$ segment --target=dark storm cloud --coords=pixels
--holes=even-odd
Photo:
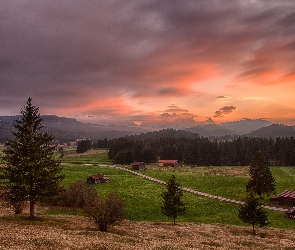
[[[294,1],[256,1],[252,3],[245,1],[192,0],[184,1],[157,0],[143,1],[132,0],[124,1],[112,0],[98,1],[90,0],[80,1],[30,0],[26,1],[16,0],[5,0],[1,2],[0,43],[0,106],[10,105],[19,107],[30,96],[49,106],[62,107],[74,103],[81,104],[96,98],[115,97],[129,91],[135,96],[167,95],[186,93],[187,89],[184,85],[176,86],[179,79],[186,75],[192,75],[196,82],[202,80],[197,78],[198,64],[203,62],[213,64],[221,68],[238,60],[238,64],[242,69],[241,76],[254,73],[267,67],[266,62],[262,63],[255,56],[259,49],[254,49],[258,42],[261,50],[267,44],[279,44],[282,36],[293,37],[289,44],[285,45],[286,50],[294,48]],[[241,62],[245,53],[253,53],[253,61]],[[197,64],[196,68],[189,67],[190,64]]]
[[[226,106],[222,108],[215,112],[214,118],[215,117],[221,117],[225,115],[229,114],[235,111],[237,108],[233,106]]]

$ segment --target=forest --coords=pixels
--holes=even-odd
[[[138,135],[128,136],[110,140],[106,139],[102,140],[98,140],[95,146],[100,147],[109,148],[109,157],[114,163],[121,164],[129,164],[135,161],[142,161],[148,163],[153,163],[160,159],[172,159],[177,160],[181,163],[193,166],[245,166],[249,165],[255,152],[261,151],[264,156],[267,160],[269,165],[291,166],[295,164],[295,141],[294,137],[261,138],[239,137],[233,139],[225,140],[211,139],[200,137],[196,134],[185,131],[181,131],[172,129],[164,129],[164,130]]]

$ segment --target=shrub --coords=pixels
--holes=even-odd
[[[16,199],[13,199],[10,194],[8,189],[6,189],[2,188],[1,190],[0,188],[0,197],[1,197],[0,201],[3,205],[7,207],[11,207],[13,210],[15,214],[21,214],[26,206],[27,205],[25,201],[20,201]]]
[[[79,208],[83,208],[86,204],[87,201],[92,199],[96,199],[97,193],[96,189],[92,186],[87,184],[82,180],[80,180],[70,185],[66,190],[64,194],[64,201],[65,205],[72,208],[73,209],[73,213],[76,214],[76,213]]]
[[[86,204],[84,208],[85,215],[90,218],[94,220],[98,227],[100,231],[107,231],[108,226],[113,224],[118,221],[120,221],[125,218],[125,206],[123,201],[119,199],[117,195],[115,193],[111,193],[105,197],[103,197],[96,195],[95,199],[87,199]]]

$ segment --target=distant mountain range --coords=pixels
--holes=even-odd
[[[56,140],[63,143],[87,138],[93,140],[108,138],[108,139],[122,137],[122,136],[145,133],[163,129],[166,128],[173,128],[179,130],[183,130],[197,134],[202,137],[232,138],[236,136],[259,137],[273,138],[278,137],[286,137],[295,136],[294,126],[288,126],[280,124],[274,124],[268,121],[260,119],[253,120],[247,119],[234,122],[230,122],[219,124],[215,124],[213,120],[209,119],[202,123],[195,125],[197,123],[188,122],[185,127],[183,123],[179,122],[175,123],[143,123],[139,126],[134,124],[122,126],[118,125],[103,125],[88,123],[84,123],[72,118],[59,117],[54,115],[42,115],[44,129],[54,135]],[[0,116],[0,143],[4,143],[8,139],[12,139],[13,124],[14,120],[19,120],[20,116]]]
[[[42,124],[47,132],[53,134],[56,140],[62,143],[75,141],[78,139],[89,139],[94,141],[98,139],[110,138],[116,138],[128,135],[144,133],[148,131],[135,125],[133,126],[106,125],[93,124],[89,123],[83,123],[73,118],[60,117],[53,115],[45,115],[41,116],[43,120]],[[5,143],[6,140],[13,138],[11,133],[14,129],[13,125],[14,121],[20,119],[21,116],[0,116],[0,143]]]
[[[242,135],[247,134],[262,128],[272,125],[272,123],[268,121],[260,119],[253,120],[247,119],[238,121],[216,124],[198,125],[193,127],[187,128],[185,130],[197,133],[201,136],[206,137],[218,137],[230,135]]]

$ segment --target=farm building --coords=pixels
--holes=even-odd
[[[179,165],[179,164],[177,160],[159,160],[158,163],[159,166],[163,166],[178,167]]]
[[[104,175],[101,172],[100,174],[89,176],[87,179],[87,183],[91,184],[106,183],[109,181],[109,178]]]
[[[295,219],[295,207],[294,207],[290,209],[286,212],[285,211],[285,215],[289,218]]]
[[[132,169],[137,170],[145,170],[145,163],[143,162],[133,162],[132,164],[131,162],[132,168]]]
[[[274,204],[287,205],[295,205],[295,191],[293,190],[284,190],[280,195],[274,196],[270,199],[270,202]]]

